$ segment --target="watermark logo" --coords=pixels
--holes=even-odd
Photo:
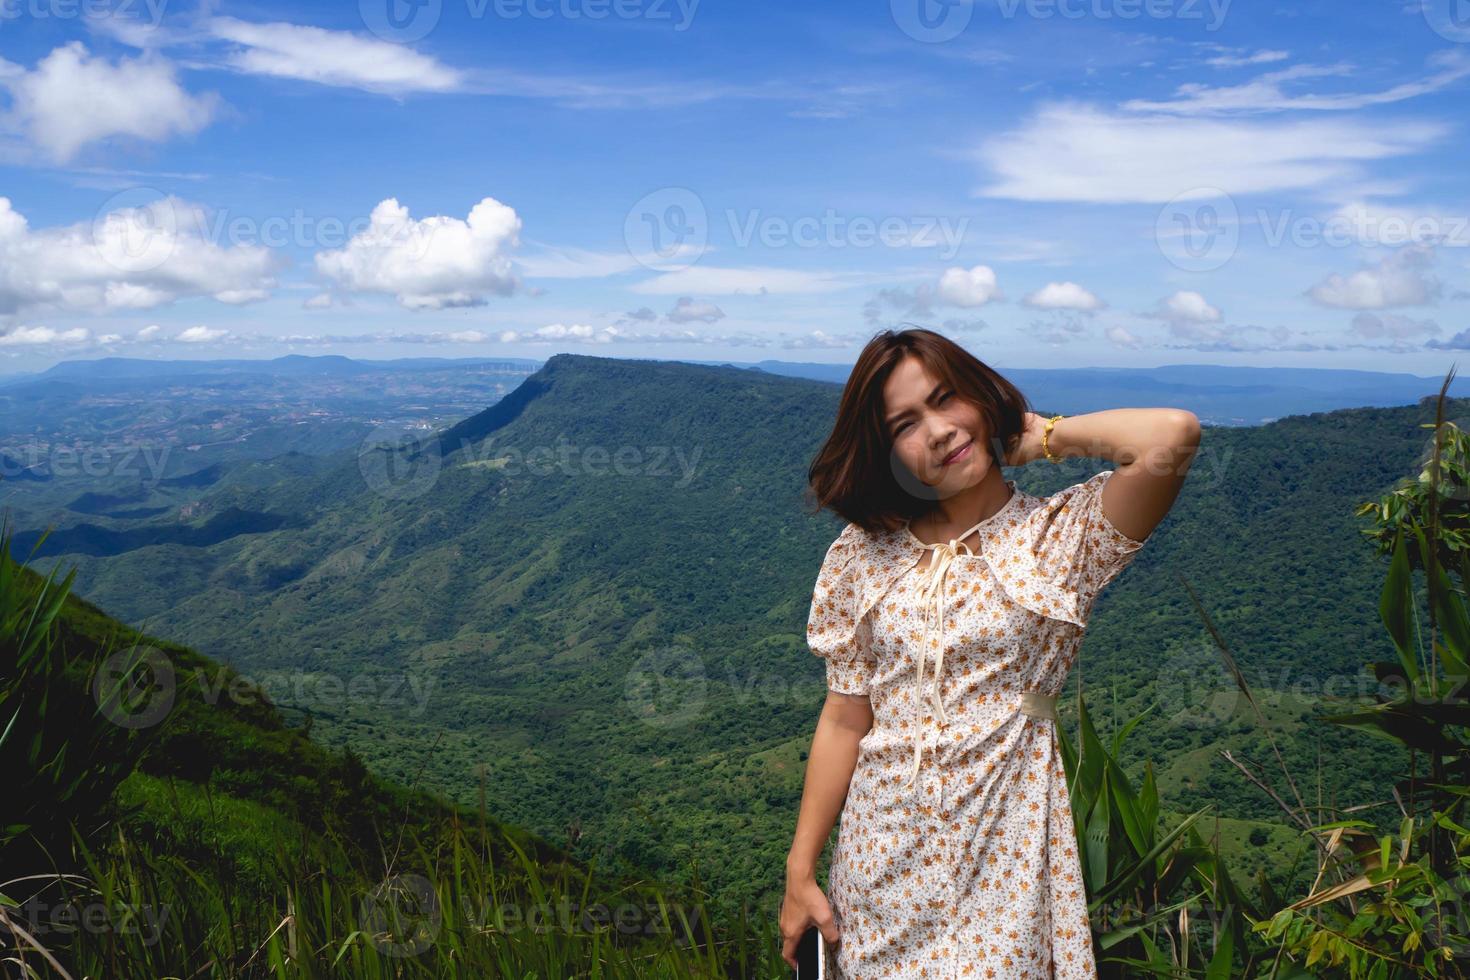
[[[707,697],[707,681],[701,658],[687,647],[670,646],[653,650],[640,657],[626,677],[624,693],[626,705],[636,718],[654,727],[670,728],[689,723],[698,717],[704,709]]]
[[[682,187],[671,187],[657,190],[641,198],[626,214],[624,228],[624,241],[629,254],[642,265],[655,271],[672,272],[689,268],[698,262],[708,247],[709,235],[709,219],[703,200],[692,190]]]
[[[1221,268],[1234,256],[1239,244],[1239,215],[1233,199],[1220,188],[1209,187],[1193,189],[1173,198],[1160,210],[1155,223],[1155,239],[1159,249],[1168,261],[1182,270],[1194,272],[1210,271]]]
[[[1171,654],[1155,673],[1154,694],[1160,716],[1170,723],[1195,727],[1212,727],[1229,723],[1240,708],[1243,696],[1228,674],[1218,651],[1206,644],[1195,644]]]
[[[100,713],[111,722],[123,728],[135,730],[154,726],[165,718],[174,705],[177,691],[177,682],[172,663],[165,654],[152,646],[140,646],[110,656],[98,669],[93,685],[93,694]]]
[[[893,21],[904,33],[915,40],[925,43],[942,43],[955,39],[967,29],[973,17],[974,5],[973,0],[890,0],[890,8]]]
[[[436,891],[429,880],[417,874],[393,875],[365,896],[360,906],[359,926],[379,951],[390,957],[407,958],[419,955],[434,943],[442,926],[443,914]]]
[[[426,37],[438,24],[442,13],[442,0],[359,0],[359,11],[362,22],[370,32],[384,40],[396,43],[410,43]]]
[[[181,215],[172,198],[151,187],[133,187],[112,195],[95,213],[92,230],[93,247],[107,264],[120,271],[130,273],[149,272],[162,266],[174,252],[181,227],[187,219]]]
[[[1441,448],[1440,498],[1462,501],[1470,500],[1470,484],[1457,482],[1451,478],[1448,467],[1444,466],[1449,450],[1447,445]],[[1431,463],[1435,450],[1436,438],[1433,426],[1424,430],[1425,434],[1414,472],[1420,481],[1424,483],[1427,490],[1428,480],[1427,471]],[[1455,426],[1463,433],[1470,434],[1470,416],[1460,416],[1446,420],[1446,424]],[[1448,443],[1448,430],[1444,435]]]
[[[416,500],[430,491],[437,481],[442,463],[437,435],[421,436],[393,427],[380,427],[365,438],[359,448],[357,459],[360,473],[371,491],[388,499],[401,500]]]
[[[1463,43],[1470,42],[1470,0],[1419,0],[1421,10],[1429,27],[1443,38],[1455,43]]]

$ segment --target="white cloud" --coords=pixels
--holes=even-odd
[[[314,257],[317,271],[347,291],[391,294],[407,309],[438,309],[484,305],[488,294],[509,296],[521,285],[506,250],[518,244],[522,222],[513,209],[488,196],[472,208],[466,220],[438,215],[414,221],[394,197],[380,202],[373,210],[368,228],[356,235],[343,249],[321,252]]]
[[[85,343],[90,337],[89,331],[84,328],[75,328],[61,332],[45,326],[20,326],[0,336],[0,346],[22,347],[59,344],[74,344]]]
[[[967,270],[957,267],[948,269],[942,274],[937,287],[938,300],[946,304],[963,308],[976,308],[1001,297],[994,271],[989,266],[979,265]]]
[[[215,37],[241,46],[229,55],[229,64],[242,72],[303,80],[333,86],[352,87],[380,93],[445,92],[461,88],[463,74],[405,45],[344,32],[282,22],[252,23],[229,17],[213,17],[207,25]]]
[[[1147,315],[1163,320],[1169,320],[1170,325],[1177,326],[1187,323],[1219,323],[1222,318],[1219,311],[1193,289],[1179,289],[1176,293],[1158,301],[1158,309]]]
[[[1317,303],[1328,307],[1361,310],[1428,304],[1438,299],[1441,292],[1441,282],[1428,270],[1432,262],[1432,249],[1424,246],[1406,246],[1386,256],[1381,262],[1345,276],[1333,274],[1309,289],[1306,294]]]
[[[1138,349],[1141,345],[1139,338],[1121,326],[1115,325],[1105,330],[1105,335],[1110,342],[1116,346]]]
[[[1024,305],[1039,309],[1055,310],[1096,311],[1105,305],[1090,291],[1071,281],[1049,283],[1026,297],[1022,301]]]
[[[1431,207],[1388,206],[1366,201],[1354,201],[1340,207],[1324,220],[1324,230],[1342,240],[1367,245],[1400,246],[1410,244],[1441,245],[1456,247],[1470,246],[1470,218],[1443,208]]]
[[[0,85],[8,91],[12,105],[5,124],[57,162],[68,162],[90,143],[120,136],[158,142],[176,135],[196,133],[210,123],[220,103],[216,94],[191,95],[178,84],[172,64],[152,53],[113,62],[91,55],[82,43],[76,40],[53,50],[30,72],[10,64],[0,75]]]
[[[1109,203],[1162,203],[1178,197],[1208,197],[1218,193],[1239,194],[1318,187],[1359,177],[1359,162],[1413,153],[1450,131],[1439,123],[1321,119],[1298,122],[1193,119],[1161,114],[1138,117],[1071,102],[1045,105],[1018,128],[984,141],[975,154],[996,178],[977,192],[986,196],[1035,201],[1071,201]]]
[[[680,297],[665,318],[671,322],[680,324],[694,322],[713,323],[725,317],[725,313],[716,305],[697,302],[692,297]]]
[[[1441,331],[1439,326],[1434,320],[1415,320],[1401,315],[1389,314],[1381,316],[1372,313],[1360,312],[1354,316],[1351,322],[1351,332],[1366,339],[1392,338],[1397,339],[1411,338],[1426,335],[1436,335]]]
[[[220,328],[213,328],[203,325],[199,325],[181,330],[174,338],[177,341],[185,343],[205,343],[219,340],[227,336],[230,331]]]
[[[1205,59],[1205,64],[1215,67],[1236,67],[1275,62],[1285,60],[1289,57],[1289,52],[1277,50],[1260,50],[1248,55],[1223,54]]]
[[[274,274],[282,261],[263,246],[241,245],[223,248],[205,239],[199,230],[207,225],[199,207],[171,196],[107,212],[94,222],[53,229],[32,230],[8,199],[0,196],[0,315],[40,308],[72,312],[103,312],[153,308],[185,297],[210,296],[224,302],[238,303],[261,298],[276,284]]]
[[[1264,74],[1244,85],[1215,87],[1199,83],[1188,83],[1177,88],[1177,98],[1163,101],[1128,100],[1120,107],[1127,111],[1202,114],[1295,110],[1344,111],[1394,103],[1440,90],[1470,74],[1470,58],[1455,50],[1438,52],[1430,61],[1441,68],[1424,79],[1403,83],[1380,92],[1288,95],[1283,90],[1283,84],[1311,78],[1352,76],[1357,70],[1351,64],[1319,65],[1303,64]]]
[[[813,330],[806,334],[785,340],[782,344],[782,348],[799,350],[814,349],[840,349],[854,346],[862,339],[852,335],[833,335],[820,330]]]
[[[633,293],[659,295],[684,295],[700,293],[716,295],[821,293],[837,291],[851,285],[839,276],[768,267],[722,268],[696,266],[666,273],[630,286]]]

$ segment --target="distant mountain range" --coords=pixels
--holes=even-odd
[[[1280,368],[1184,364],[1145,368],[997,368],[1018,384],[1033,402],[1054,412],[1075,414],[1122,406],[1170,405],[1191,410],[1207,424],[1224,426],[1257,425],[1288,416],[1361,407],[1384,407],[1411,404],[1438,391],[1443,377],[1340,369]],[[290,355],[272,359],[170,361],[119,357],[64,361],[38,374],[0,377],[0,389],[36,382],[180,378],[227,374],[268,375],[287,379],[337,377],[384,371],[441,371],[459,368],[529,373],[545,362],[522,358],[412,358],[385,360],[356,359],[338,355]],[[680,363],[732,367],[795,378],[845,383],[852,365],[768,360],[749,362],[690,360],[664,362],[628,359],[635,363]],[[1470,398],[1470,379],[1456,378],[1451,395]]]

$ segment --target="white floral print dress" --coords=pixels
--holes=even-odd
[[[1125,536],[1101,512],[1101,493],[1111,469],[1043,498],[1027,494],[1006,480],[1012,495],[1002,509],[950,543],[926,546],[906,527],[873,535],[850,522],[828,548],[814,590],[806,637],[813,653],[825,658],[829,690],[870,697],[874,727],[862,738],[830,866],[828,893],[842,937],[830,959],[832,976],[854,980],[897,978],[1012,980],[1097,978],[1073,820],[1055,728],[1054,700],[1073,665],[1096,596],[1127,566],[1144,543]]]

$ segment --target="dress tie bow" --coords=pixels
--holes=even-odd
[[[918,653],[916,687],[922,692],[925,662],[931,637],[938,639],[934,668],[933,701],[940,724],[947,724],[942,695],[942,671],[944,655],[944,587],[948,568],[961,550],[972,556],[976,553],[962,540],[982,527],[984,520],[946,543],[922,544],[923,548],[934,551],[934,556],[921,590],[925,607],[925,634]],[[913,768],[906,786],[912,786],[918,775],[921,762],[923,736],[922,725],[915,734],[915,750]]]

